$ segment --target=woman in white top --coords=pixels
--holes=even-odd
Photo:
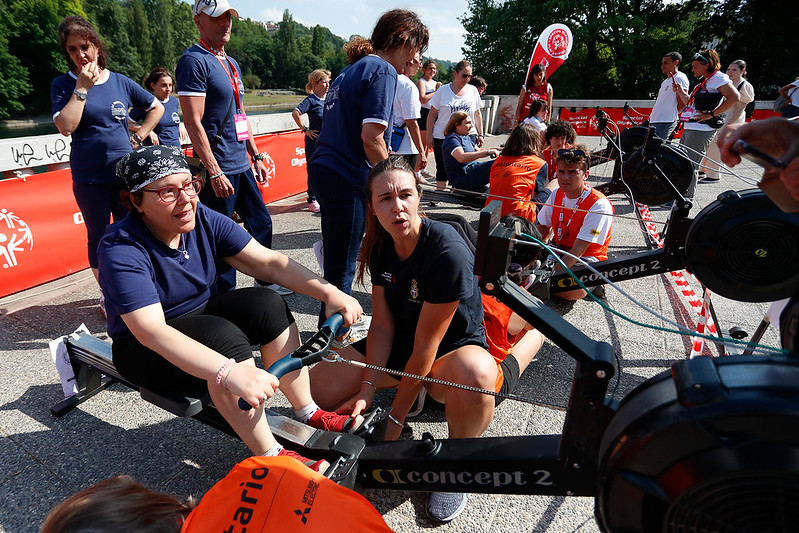
[[[483,145],[483,130],[482,117],[479,111],[482,106],[481,100],[477,89],[468,83],[472,75],[472,66],[468,61],[462,60],[455,66],[452,82],[441,87],[436,91],[430,102],[431,107],[427,120],[425,140],[427,148],[433,146],[436,163],[436,178],[437,188],[442,189],[447,186],[447,178],[441,148],[445,137],[444,130],[452,113],[459,111],[466,112],[472,120],[473,124],[470,134],[478,147]]]
[[[699,78],[700,82],[690,94],[680,86],[675,89],[678,98],[684,106],[680,119],[684,124],[684,131],[681,138],[680,144],[687,148],[688,155],[694,166],[693,178],[684,196],[693,199],[701,162],[707,148],[717,129],[707,124],[715,122],[717,116],[733,108],[739,100],[739,95],[728,76],[720,71],[721,62],[718,53],[714,50],[702,50],[692,57],[691,69],[695,77]],[[723,99],[714,109],[699,111],[696,106],[698,95],[707,93],[720,93]]]
[[[754,101],[755,97],[753,86],[746,78],[746,62],[742,60],[734,60],[728,67],[726,73],[732,84],[739,91],[739,102],[725,113],[725,124],[734,124],[746,122],[745,110],[748,104]],[[720,130],[716,130],[716,133],[706,151],[706,156],[703,165],[707,170],[704,177],[699,173],[699,182],[719,182],[719,170],[720,152],[716,140],[718,139]]]
[[[777,92],[786,98],[787,102],[781,116],[784,118],[791,118],[799,116],[799,89],[799,77],[795,81],[779,89]]]

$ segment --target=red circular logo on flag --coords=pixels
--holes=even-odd
[[[569,48],[569,34],[564,29],[558,28],[551,32],[547,40],[547,52],[554,57],[560,57],[568,54]]]

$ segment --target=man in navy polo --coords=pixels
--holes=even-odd
[[[259,243],[266,247],[272,247],[272,221],[264,203],[258,185],[267,183],[266,154],[258,152],[248,120],[243,109],[244,88],[238,63],[223,50],[230,39],[233,17],[240,17],[226,0],[194,0],[194,20],[200,32],[200,42],[187,49],[180,58],[176,70],[177,90],[187,130],[191,139],[195,155],[201,159],[208,175],[208,183],[200,195],[203,203],[213,209],[230,217],[234,211],[243,219],[245,227]],[[220,264],[216,290],[220,292],[235,288],[235,270],[225,264]],[[282,289],[274,284],[271,288]],[[250,157],[255,171],[251,168]]]

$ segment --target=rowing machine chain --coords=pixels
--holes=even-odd
[[[565,407],[539,402],[532,399],[520,396],[510,393],[503,393],[447,381],[391,369],[357,361],[347,359],[332,351],[331,357],[323,357],[322,360],[329,363],[334,363],[338,362],[361,368],[375,370],[401,377],[404,377],[421,381],[455,388],[521,402],[541,407],[563,411],[567,410]]]

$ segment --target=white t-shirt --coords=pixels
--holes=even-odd
[[[437,139],[445,139],[444,130],[451,116],[455,112],[462,111],[468,113],[474,122],[475,113],[482,109],[482,102],[476,87],[467,83],[465,87],[462,96],[458,96],[452,91],[451,83],[442,86],[436,92],[430,102],[431,106],[439,111],[433,130],[433,137]],[[469,134],[477,134],[476,128],[473,124]]]
[[[661,84],[655,104],[652,109],[650,116],[650,123],[671,123],[677,120],[678,116],[677,109],[677,99],[676,94],[673,89],[671,77],[667,77]],[[673,76],[674,81],[688,91],[689,87],[689,81],[687,77],[684,73],[677,71]]]
[[[426,90],[425,95],[432,93],[436,91],[436,86],[438,82],[433,79],[427,80],[420,78]],[[430,101],[426,102],[428,103],[421,104],[422,108],[430,109]],[[418,86],[417,89],[418,92]]]
[[[399,74],[397,80],[397,85],[394,99],[393,110],[393,125],[398,126],[405,125],[406,120],[414,120],[420,118],[421,114],[421,104],[418,89],[413,81],[412,81],[404,74]],[[396,154],[419,154],[418,150],[414,144],[406,126],[405,134],[398,150],[393,152]]]
[[[721,92],[717,89],[726,84],[731,84],[730,78],[724,73],[720,71],[716,71],[706,82],[704,92],[716,93]],[[684,130],[709,131],[714,131],[714,129],[707,125],[696,122],[684,122]],[[698,118],[699,112],[695,111],[691,118]]]
[[[608,198],[600,198],[590,208],[584,219],[577,238],[590,243],[604,243],[611,229],[613,217],[607,215],[613,215],[613,210]],[[546,227],[553,227],[552,217],[554,202],[557,195],[557,187],[551,194],[537,216],[537,222]],[[571,199],[564,195],[562,205],[564,209],[564,219],[567,223],[573,208],[577,205],[579,198]],[[584,260],[591,262],[597,261],[596,258],[585,256]]]
[[[796,80],[791,84],[793,88],[788,90],[789,100],[787,103],[795,106],[799,107],[799,80]]]

